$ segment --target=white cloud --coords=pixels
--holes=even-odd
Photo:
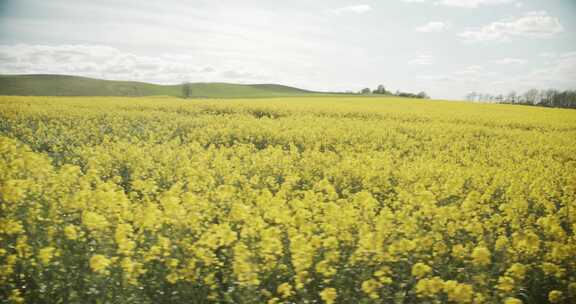
[[[430,0],[402,0],[403,2],[412,3],[431,3],[435,5],[446,6],[450,7],[463,8],[477,8],[481,6],[495,5],[502,4],[514,4],[518,7],[521,7],[523,5],[522,2],[515,0],[438,0],[434,1]]]
[[[338,15],[349,13],[354,13],[359,14],[366,13],[372,10],[372,6],[365,4],[359,4],[361,5],[357,5],[347,6],[330,10],[329,12],[333,14]]]
[[[470,65],[472,66],[468,66],[461,70],[453,72],[454,75],[471,75],[476,76],[482,74],[484,70],[484,67],[479,65]]]
[[[539,54],[540,57],[549,58],[553,58],[557,57],[557,54],[553,52],[544,52]]]
[[[487,5],[505,4],[514,3],[518,2],[514,0],[440,0],[435,2],[438,5],[465,8],[476,8],[480,6]]]
[[[431,65],[435,63],[435,59],[433,56],[429,55],[419,55],[409,61],[408,63],[412,65]]]
[[[505,65],[522,65],[526,63],[527,61],[523,59],[515,58],[505,58],[494,61],[496,64]]]
[[[457,79],[453,76],[449,75],[419,75],[415,77],[418,80],[422,80],[430,83],[434,83],[434,85],[441,83],[451,82]]]
[[[545,67],[534,69],[530,72],[516,77],[507,77],[495,82],[500,87],[504,89],[514,89],[520,91],[525,91],[532,88],[541,89],[555,88],[558,89],[573,89],[576,85],[576,52],[568,52],[559,55],[556,59],[549,63],[547,63]]]
[[[268,76],[262,71],[249,71],[240,67],[228,66],[219,69],[194,62],[194,58],[185,55],[171,54],[166,54],[156,57],[139,55],[121,51],[113,47],[98,45],[62,45],[56,46],[34,45],[22,45],[4,46],[0,45],[0,74],[68,74],[91,77],[120,80],[133,80],[171,84],[186,81],[216,81],[255,82],[266,80]]]
[[[576,51],[570,51],[572,52],[567,52],[560,54],[560,58],[564,59],[568,58],[569,59],[576,59]]]
[[[417,79],[431,84],[432,87],[441,85],[452,88],[462,93],[475,91],[493,94],[504,94],[513,90],[519,92],[524,92],[530,89],[545,89],[554,88],[563,90],[576,88],[576,52],[567,52],[558,55],[555,59],[539,68],[534,68],[529,72],[518,75],[502,74],[489,71],[482,67],[477,65],[465,67],[462,69],[443,75],[426,75],[415,77]]]
[[[496,41],[506,41],[516,36],[536,38],[546,38],[565,31],[558,18],[551,16],[546,12],[530,12],[521,17],[506,21],[500,21],[491,23],[480,28],[468,30],[458,34],[464,41],[469,42]]]
[[[441,32],[446,30],[449,28],[449,24],[441,21],[433,21],[418,27],[416,29],[417,32],[427,33],[434,32]]]

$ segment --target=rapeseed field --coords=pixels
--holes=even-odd
[[[386,98],[337,97],[212,100],[184,100],[173,98],[112,98],[0,97],[0,303],[505,303],[576,303],[576,110]]]

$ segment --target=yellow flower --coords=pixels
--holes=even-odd
[[[507,246],[509,242],[508,238],[507,238],[504,236],[499,236],[495,243],[495,248],[497,251],[501,251],[505,249]]]
[[[41,249],[40,248],[39,254],[38,256],[43,265],[48,265],[52,259],[54,255],[55,248],[53,247],[45,247]]]
[[[281,296],[281,297],[285,299],[290,297],[293,293],[293,292],[291,284],[287,283],[283,283],[278,286],[277,291]]]
[[[337,272],[335,268],[330,265],[330,261],[326,260],[322,260],[315,267],[317,272],[324,275],[324,277],[330,277],[334,275]]]
[[[0,193],[1,196],[5,202],[10,203],[15,203],[21,200],[25,197],[26,193],[26,180],[11,180],[6,182],[5,182]]]
[[[68,240],[76,240],[78,237],[78,233],[75,225],[67,225],[64,229],[64,231],[65,235]]]
[[[267,302],[267,304],[276,304],[280,302],[280,299],[279,299],[275,297],[270,299]]]
[[[320,296],[323,301],[327,304],[333,304],[337,296],[337,292],[336,289],[332,288],[326,288],[320,292]]]
[[[499,278],[497,288],[502,291],[506,292],[510,292],[514,289],[515,285],[515,282],[513,278],[506,276],[504,276]]]
[[[166,276],[166,281],[170,283],[170,284],[174,284],[175,283],[179,280],[179,276],[175,273],[171,273]]]
[[[432,271],[432,268],[427,265],[423,263],[415,263],[417,264],[413,265],[411,273],[414,276],[417,278],[421,278],[425,276]]]
[[[461,259],[465,259],[463,258],[467,255],[467,251],[466,249],[463,245],[459,244],[455,245],[454,245],[451,250],[451,254],[454,258]]]
[[[25,300],[22,296],[22,294],[20,290],[18,289],[13,289],[11,292],[9,297],[7,299],[13,303],[24,303],[24,299]]]
[[[31,248],[29,244],[28,245],[28,240],[27,236],[21,235],[16,241],[16,250],[18,254],[19,257],[27,258],[32,255]]]
[[[123,271],[123,275],[129,283],[134,284],[136,284],[138,276],[142,273],[141,264],[132,260],[130,257],[125,257],[120,261],[120,265]]]
[[[0,233],[4,233],[8,235],[18,234],[24,232],[24,230],[23,226],[20,221],[16,221],[11,219],[6,220],[2,219],[0,219]]]
[[[475,265],[481,266],[485,266],[490,264],[491,262],[491,256],[490,252],[486,247],[480,246],[481,247],[476,247],[472,252],[471,256]]]
[[[109,266],[111,263],[111,261],[103,255],[93,255],[90,259],[90,266],[93,271],[99,274],[107,274],[106,270]]]
[[[558,303],[562,300],[563,296],[563,294],[562,292],[557,290],[554,290],[550,292],[549,291],[548,298],[551,303]]]
[[[503,303],[504,304],[523,304],[523,302],[519,299],[511,297],[507,297]]]
[[[509,276],[514,278],[515,279],[519,280],[523,280],[525,276],[527,270],[525,265],[518,263],[514,263],[514,264],[510,266],[506,273]]]
[[[379,282],[385,285],[388,285],[393,283],[393,282],[392,278],[391,278],[387,276],[378,276],[377,278]]]
[[[237,276],[238,282],[241,285],[251,285],[256,286],[260,284],[260,281],[258,277],[258,268],[257,264],[253,262],[253,253],[244,243],[238,243],[234,248],[234,255],[233,270],[235,275]]]
[[[448,295],[448,300],[457,303],[471,303],[474,295],[474,291],[472,286],[468,284],[459,283],[455,281],[445,281],[443,288],[444,292]]]
[[[369,279],[369,280],[363,282],[361,286],[361,288],[365,294],[366,293],[370,298],[374,299],[378,299],[379,297],[378,290],[382,287],[381,283],[373,279]]]
[[[118,249],[118,254],[130,255],[132,250],[134,249],[135,245],[134,241],[131,239],[133,235],[133,227],[129,224],[118,224],[114,235],[115,239]]]
[[[546,275],[552,275],[559,278],[565,275],[565,270],[561,267],[555,264],[547,262],[543,262],[541,266],[542,269]]]
[[[441,291],[443,290],[444,284],[443,280],[438,277],[432,277],[434,278],[424,279],[419,280],[417,284],[416,285],[416,291],[419,297],[430,297],[435,295]]]
[[[83,223],[88,229],[93,230],[101,230],[106,228],[109,226],[109,222],[107,221],[105,217],[97,213],[88,211],[83,213],[82,221]]]

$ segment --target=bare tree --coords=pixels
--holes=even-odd
[[[189,98],[192,96],[192,92],[191,83],[189,82],[185,82],[183,83],[182,84],[182,94],[183,98]]]
[[[468,94],[467,94],[465,98],[467,99],[465,100],[472,101],[477,101],[478,95],[476,92],[472,92]]]
[[[516,103],[517,101],[517,93],[515,91],[511,91],[506,97],[506,102],[512,103]]]
[[[539,93],[539,91],[535,89],[531,89],[526,92],[523,95],[526,103],[531,104],[537,104]]]

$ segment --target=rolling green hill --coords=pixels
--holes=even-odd
[[[77,76],[57,75],[0,75],[0,95],[39,96],[160,96],[183,96],[182,85],[161,85],[141,82],[105,80]],[[304,90],[292,87],[274,84],[256,84],[250,85],[223,83],[191,83],[191,97],[216,98],[228,98],[241,97],[245,98],[258,97],[304,96],[316,95],[321,93]]]

